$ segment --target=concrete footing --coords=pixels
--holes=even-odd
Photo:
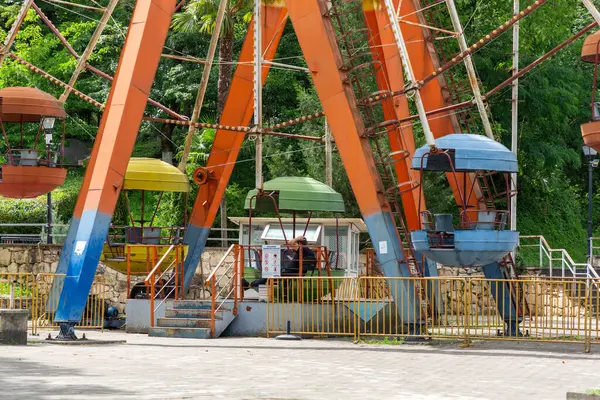
[[[0,309],[0,344],[9,345],[27,345],[27,323],[29,314],[28,310],[4,309]]]

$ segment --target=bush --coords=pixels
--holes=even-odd
[[[3,199],[0,202],[0,223],[7,224],[38,223],[42,224],[46,222],[47,208],[45,197],[39,197],[35,199],[18,200],[14,199]],[[41,228],[37,227],[2,227],[0,230],[3,234],[39,234]]]

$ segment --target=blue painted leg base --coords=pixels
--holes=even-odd
[[[405,324],[405,328],[410,336],[405,337],[404,342],[425,342],[431,340],[429,336],[427,331],[422,324],[418,324],[412,323],[414,324]]]
[[[524,334],[520,331],[518,324],[513,321],[508,321],[506,322],[505,323],[505,327],[503,331],[499,329],[497,333],[498,336],[509,337],[525,337],[529,336],[529,331]]]
[[[69,322],[60,322],[59,325],[60,331],[55,340],[64,341],[71,341],[78,340],[74,329],[75,323]],[[85,339],[85,335],[84,333],[83,339]],[[49,335],[49,339],[51,339]]]

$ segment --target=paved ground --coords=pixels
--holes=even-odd
[[[526,399],[565,399],[566,391],[600,388],[600,347],[593,348],[592,354],[583,354],[583,346],[519,343],[478,343],[472,348],[461,348],[456,345],[388,345],[356,344],[346,341],[305,340],[300,342],[287,342],[258,338],[225,338],[214,340],[197,340],[150,338],[144,335],[91,332],[88,336],[104,340],[125,339],[128,344],[72,346],[41,344],[32,344],[26,347],[0,347],[0,399],[144,398],[173,399],[191,398],[210,399]]]

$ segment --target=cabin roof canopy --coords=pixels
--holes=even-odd
[[[272,193],[279,211],[286,212],[293,211],[336,212],[343,213],[345,210],[344,201],[341,195],[329,186],[310,177],[279,177],[264,183],[263,189],[266,194]],[[253,200],[252,208],[256,211],[269,212],[276,212],[272,199],[265,197],[258,197]],[[250,209],[250,201],[254,196],[258,194],[258,190],[254,189],[249,192],[245,201],[245,209]]]
[[[304,226],[309,221],[309,225],[316,224],[327,226],[336,226],[336,218],[311,218],[310,221],[306,218],[296,218],[296,222],[297,226]],[[368,232],[367,226],[361,218],[338,218],[337,221],[340,227],[344,227],[350,225],[354,225],[361,233]],[[253,225],[279,224],[279,220],[275,217],[259,217],[257,218],[253,217],[252,220]],[[241,224],[245,225],[249,224],[249,217],[229,217],[230,221],[237,225]],[[281,223],[285,226],[289,225],[293,223],[293,218],[281,218]]]
[[[158,159],[146,158],[131,158],[126,171],[123,190],[140,190],[162,192],[189,192],[190,186],[187,175],[174,166]]]
[[[50,94],[36,88],[26,87],[8,87],[0,90],[1,106],[1,117],[3,122],[38,122],[45,117],[52,117],[62,119],[66,117],[66,113],[63,104]]]
[[[455,171],[460,172],[487,171],[510,172],[518,172],[518,165],[516,155],[502,144],[482,135],[457,133],[449,135],[436,139],[437,153],[431,153],[430,147],[426,145],[416,150],[412,162],[412,168],[419,171],[422,165],[423,170],[451,172],[452,170],[448,157],[452,160]]]

